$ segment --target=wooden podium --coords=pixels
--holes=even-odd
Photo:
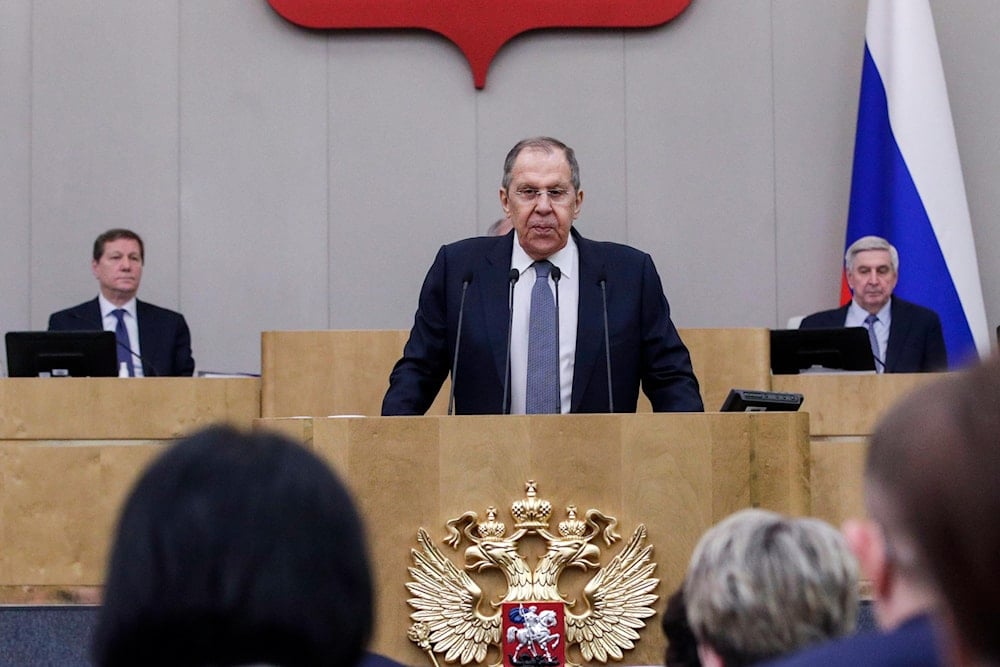
[[[267,331],[261,333],[262,381],[261,416],[266,417],[312,416],[317,417],[342,414],[378,416],[393,365],[400,357],[409,334],[408,330],[318,330],[314,331]],[[718,410],[731,388],[767,390],[770,384],[769,347],[768,329],[760,328],[680,329],[680,335],[689,349],[695,373],[699,380],[706,410]],[[451,380],[447,379],[427,415],[445,415]],[[638,412],[650,412],[650,407],[645,395],[640,393]]]
[[[45,592],[102,584],[106,555],[120,504],[141,470],[166,443],[209,424],[223,422],[248,429],[259,414],[260,379],[254,378],[12,378],[0,380],[0,602],[15,602],[28,594],[46,599]]]
[[[772,390],[801,393],[806,397],[801,410],[809,413],[810,429],[812,515],[825,520],[839,527],[846,518],[865,516],[863,500],[863,471],[868,439],[879,417],[903,396],[915,388],[940,376],[933,373],[895,374],[808,374],[772,376]]]
[[[641,522],[647,527],[658,579],[656,615],[648,619],[637,648],[626,654],[624,664],[660,664],[665,645],[658,619],[666,597],[680,584],[694,546],[706,528],[739,508],[757,506],[797,515],[809,513],[808,470],[808,415],[799,413],[717,414],[679,414],[260,419],[257,424],[303,441],[333,465],[356,496],[367,525],[377,588],[377,618],[373,649],[412,666],[430,662],[405,636],[411,622],[406,585],[418,528],[425,527],[440,549],[461,568],[463,556],[442,544],[446,522],[471,510],[483,517],[488,506],[497,507],[499,519],[511,527],[510,502],[524,498],[525,481],[536,480],[539,496],[553,503],[553,527],[564,518],[566,505],[576,504],[581,513],[592,507],[617,518],[623,539],[610,548],[601,543],[603,563],[613,556]],[[564,575],[571,598],[582,599],[574,589],[594,575],[575,572]],[[492,581],[497,598],[505,588],[494,572]]]

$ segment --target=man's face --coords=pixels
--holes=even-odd
[[[92,270],[100,285],[101,290],[105,297],[114,302],[122,303],[134,297],[139,287],[143,266],[139,243],[133,239],[122,238],[106,242],[100,259],[92,262]]]
[[[583,198],[583,191],[573,189],[570,167],[562,150],[547,151],[528,148],[519,153],[512,168],[509,189],[500,188],[500,201],[515,229],[519,243],[529,257],[535,260],[547,258],[564,247],[567,243],[573,221],[577,218]]]
[[[855,255],[852,268],[847,274],[847,281],[854,294],[854,301],[862,308],[872,314],[877,313],[889,300],[896,285],[898,278],[897,272],[893,270],[889,250],[864,250]]]

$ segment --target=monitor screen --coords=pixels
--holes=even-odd
[[[867,330],[863,327],[840,327],[825,329],[801,329],[771,330],[770,337],[771,369],[774,374],[795,374],[810,370],[841,371],[875,371],[875,365]]]
[[[802,404],[804,399],[803,395],[798,393],[777,392],[737,389],[731,389],[719,411],[724,412],[747,412],[770,411],[797,411]]]
[[[118,366],[115,333],[108,331],[47,331],[7,332],[6,337],[8,372],[11,377],[113,377],[118,375]]]

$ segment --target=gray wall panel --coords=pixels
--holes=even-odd
[[[759,326],[771,323],[774,312],[774,219],[771,64],[768,1],[738,3],[698,2],[664,31],[651,31],[630,37],[627,50],[628,96],[627,139],[630,242],[654,255],[678,326]]]
[[[31,60],[30,56],[31,0],[19,0],[0,3],[0,91],[0,154],[5,157],[0,161],[0,226],[3,236],[0,246],[0,281],[3,297],[0,301],[0,332],[29,328],[30,312],[30,216]],[[0,376],[6,367],[5,353],[0,353]]]
[[[334,33],[329,37],[330,97],[329,214],[330,236],[330,326],[334,328],[405,328],[410,326],[422,278],[440,244],[476,234],[475,204],[478,192],[475,169],[475,102],[470,71],[452,43],[424,30],[399,33]]]
[[[90,272],[90,250],[95,235],[110,227],[130,227],[143,236],[147,246],[147,264],[141,297],[168,307],[178,307],[177,94],[177,2],[160,0],[138,3],[122,0],[93,3],[61,0],[33,4],[32,39],[32,273],[31,325],[43,328],[51,311],[94,297],[98,288]]]
[[[327,276],[327,114],[325,39],[321,34],[299,30],[278,18],[265,3],[229,2],[183,3],[181,19],[181,120],[182,280],[183,310],[192,328],[195,356],[200,370],[258,371],[261,330],[325,328],[328,321],[326,292]]]

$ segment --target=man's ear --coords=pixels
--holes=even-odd
[[[891,563],[888,557],[884,533],[880,525],[871,520],[847,520],[842,527],[842,531],[848,544],[858,561],[862,577],[871,582],[876,600],[885,600],[891,592]]]
[[[724,662],[719,654],[714,651],[711,647],[706,644],[699,642],[697,648],[700,661],[702,667],[725,667]]]

